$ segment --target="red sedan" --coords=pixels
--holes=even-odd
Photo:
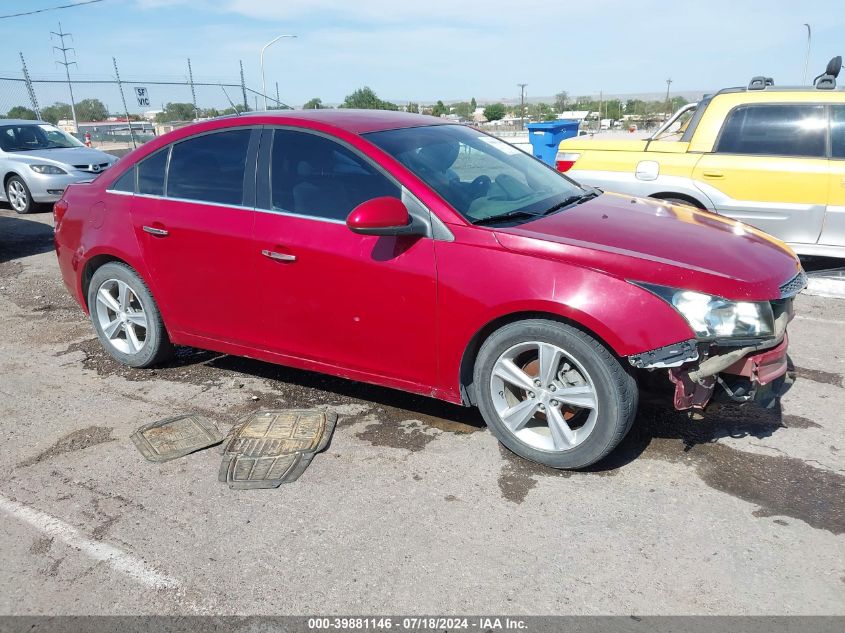
[[[638,407],[637,374],[660,369],[673,381],[678,409],[703,408],[717,386],[740,402],[766,393],[786,371],[786,326],[792,315],[792,298],[805,284],[796,256],[780,242],[744,224],[686,207],[607,193],[581,186],[512,146],[476,130],[430,117],[383,111],[317,110],[224,117],[174,131],[137,149],[91,183],[70,185],[55,209],[57,254],[66,286],[90,317],[105,350],[124,364],[142,368],[166,361],[176,344],[236,354],[381,385],[479,407],[489,427],[504,445],[523,457],[558,468],[582,468],[609,454],[631,427]]]

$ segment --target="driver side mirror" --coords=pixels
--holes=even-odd
[[[353,209],[347,218],[346,225],[352,231],[359,234],[380,236],[425,235],[426,227],[420,222],[416,222],[410,215],[404,203],[399,199],[392,197],[380,197],[363,202]]]

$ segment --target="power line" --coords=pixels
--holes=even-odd
[[[104,0],[84,0],[76,3],[44,8],[30,11],[13,14],[9,14],[0,16],[0,19],[2,19],[32,15],[49,11],[63,9],[72,8],[85,5],[102,2]]]

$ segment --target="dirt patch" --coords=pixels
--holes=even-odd
[[[767,437],[786,425],[795,428],[811,428],[817,425],[810,420],[782,415],[778,409],[765,410],[752,406],[716,405],[702,421],[692,421],[683,414],[661,407],[646,405],[641,408],[634,428],[616,452],[617,456],[627,454],[627,459],[642,457],[684,463],[693,467],[704,482],[713,488],[759,506],[756,516],[787,516],[802,520],[814,527],[838,534],[845,532],[845,478],[840,474],[815,467],[795,458],[743,452],[719,442],[721,438]]]
[[[843,377],[841,374],[814,369],[803,368],[795,366],[794,370],[796,377],[806,379],[825,384],[833,385],[839,387],[843,387]]]
[[[602,466],[602,461],[592,467],[578,471],[559,470],[529,461],[516,455],[499,443],[500,454],[504,461],[498,480],[498,485],[503,497],[509,501],[519,504],[523,502],[531,490],[538,484],[539,478],[546,477],[572,478],[587,477],[604,477],[618,475],[619,469],[612,467],[606,468]]]
[[[116,440],[112,435],[112,427],[90,426],[73,432],[61,438],[49,448],[35,456],[23,461],[18,464],[19,467],[28,467],[61,454],[85,449],[95,445]]]
[[[51,537],[39,537],[34,540],[29,549],[30,553],[41,555],[45,554],[49,551],[52,546],[54,539]]]
[[[796,458],[746,453],[718,443],[698,446],[692,453],[695,468],[704,481],[711,487],[759,506],[754,516],[786,516],[802,520],[814,528],[826,530],[834,534],[845,534],[845,476],[814,467]]]
[[[405,420],[398,423],[391,421],[376,420],[371,423],[367,424],[363,430],[356,433],[355,436],[360,439],[366,441],[375,446],[403,449],[412,452],[416,452],[421,450],[443,432],[426,425],[417,420]]]
[[[797,428],[801,429],[816,428],[821,428],[821,425],[805,417],[793,415],[784,415],[782,420],[784,428]]]

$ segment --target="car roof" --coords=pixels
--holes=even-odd
[[[356,134],[404,128],[448,124],[453,122],[436,117],[396,111],[345,109],[286,110],[249,112],[238,115],[228,115],[227,118],[232,119],[248,117],[260,117],[263,122],[275,122],[289,124],[295,124],[299,122],[320,122]]]
[[[23,119],[0,119],[0,126],[15,125],[37,125],[50,124],[47,122],[39,120]]]

